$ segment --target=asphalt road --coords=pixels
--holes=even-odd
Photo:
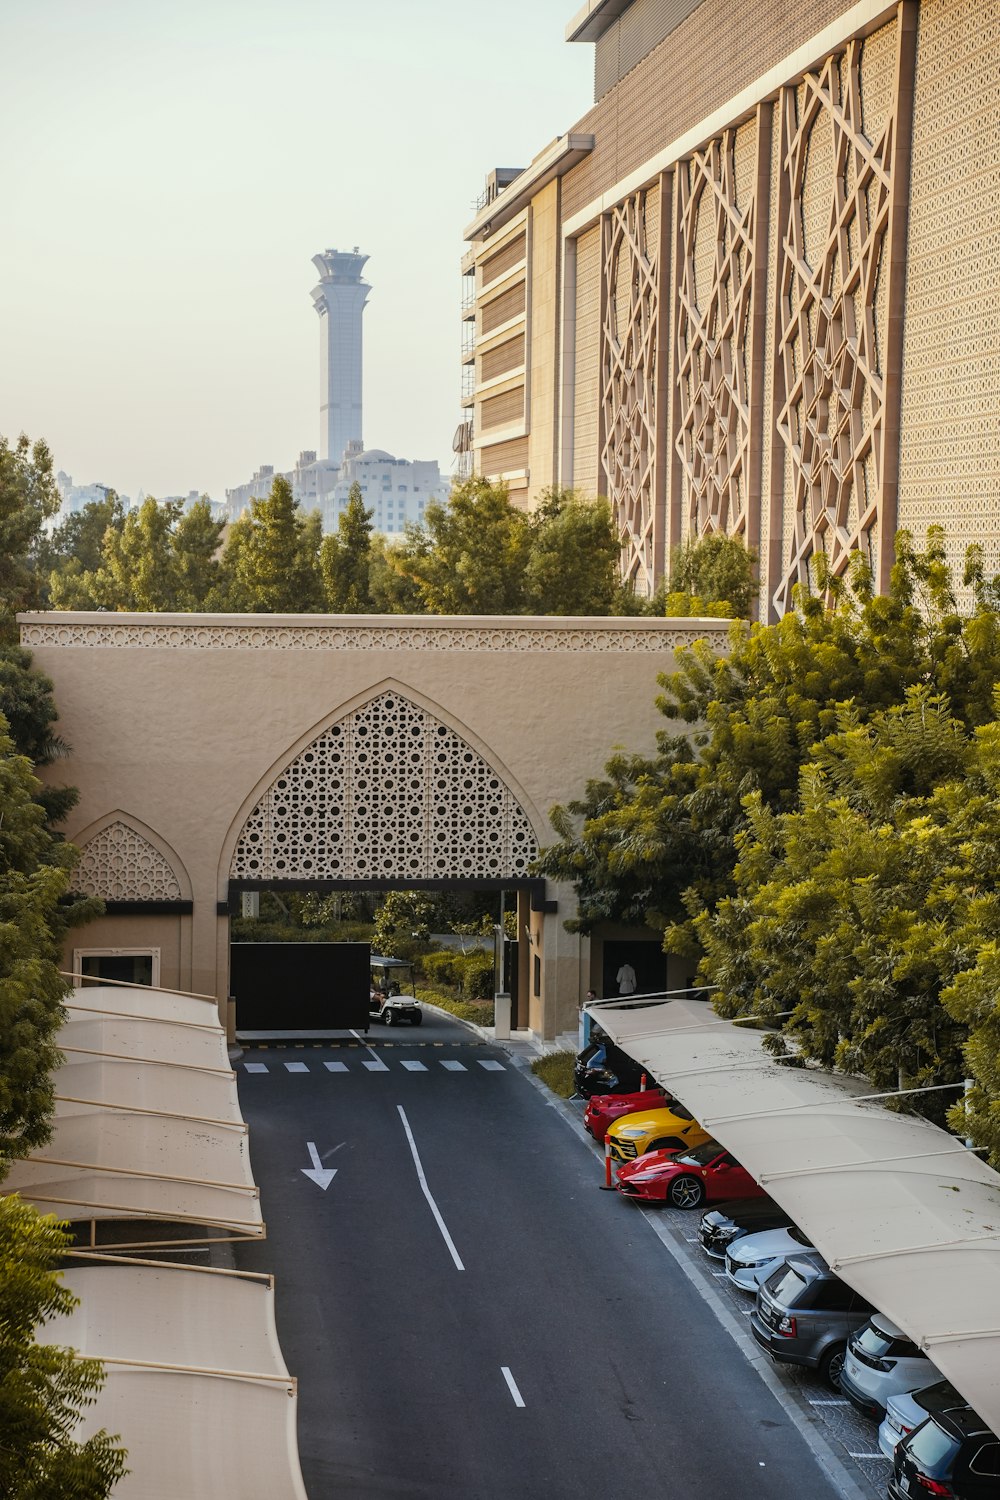
[[[593,1156],[503,1053],[471,1040],[469,1031],[429,1017],[421,1029],[373,1027],[365,1046],[251,1050],[238,1065],[241,1098],[268,1231],[266,1243],[239,1249],[239,1265],[276,1274],[279,1336],[288,1366],[299,1379],[299,1455],[311,1500],[405,1497],[411,1500],[558,1500],[578,1496],[601,1500],[824,1500],[835,1493],[792,1423],[631,1204],[600,1190]],[[326,1190],[307,1177],[310,1144],[334,1177]]]

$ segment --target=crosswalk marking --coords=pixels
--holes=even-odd
[[[358,1071],[357,1064],[370,1073],[380,1073],[392,1071],[389,1064],[380,1059],[355,1058],[353,1067],[340,1060],[324,1060],[322,1065],[329,1072],[335,1074],[347,1074]],[[404,1070],[411,1073],[426,1073],[430,1071],[428,1065],[420,1061],[400,1058],[393,1060]],[[441,1068],[452,1073],[468,1073],[467,1065],[456,1059],[437,1059]],[[267,1074],[271,1070],[266,1062],[242,1062],[243,1071],[252,1074]],[[288,1073],[307,1073],[311,1071],[309,1063],[297,1061],[285,1061],[281,1064]],[[480,1067],[489,1072],[506,1071],[506,1065],[493,1059],[477,1059]],[[716,1271],[716,1275],[724,1275]]]

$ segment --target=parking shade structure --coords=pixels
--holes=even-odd
[[[45,1145],[12,1165],[3,1185],[43,1211],[73,1223],[79,1241],[89,1232],[91,1246],[175,1244],[234,1238],[263,1238],[264,1226],[249,1157],[247,1129],[239,1107],[236,1083],[214,1001],[146,988],[102,986],[76,988],[66,1002],[66,1019],[56,1039],[65,1060],[53,1075],[55,1106],[51,1137]]]
[[[273,1282],[270,1277],[147,1261],[116,1264],[113,1257],[99,1257],[93,1265],[76,1260],[62,1273],[66,1285],[81,1301],[72,1314],[46,1322],[38,1331],[39,1342],[71,1347],[105,1363],[106,1381],[93,1406],[86,1408],[74,1437],[80,1441],[102,1428],[119,1435],[128,1452],[129,1472],[113,1489],[118,1500],[308,1500],[299,1465],[296,1429],[297,1393],[282,1356],[275,1327]]]
[[[864,1080],[781,1063],[763,1048],[761,1031],[718,1018],[704,1002],[678,1000],[599,1003],[590,1008],[606,1032],[665,1088],[675,1094],[789,1214],[842,1278],[902,1328],[919,1345],[994,1431],[1000,1432],[1000,1175],[955,1137],[927,1121],[886,1108]]]

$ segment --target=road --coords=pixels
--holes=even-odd
[[[241,1097],[268,1233],[265,1244],[239,1247],[240,1267],[276,1273],[279,1334],[287,1363],[299,1380],[300,1457],[310,1499],[518,1500],[639,1500],[824,1500],[835,1493],[792,1423],[632,1205],[599,1189],[594,1157],[504,1053],[474,1041],[463,1027],[428,1015],[421,1029],[373,1027],[365,1046],[251,1050],[238,1065]],[[309,1145],[333,1177],[325,1189],[302,1170],[314,1167]]]

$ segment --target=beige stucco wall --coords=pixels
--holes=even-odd
[[[555,390],[557,373],[558,303],[559,188],[557,179],[543,189],[532,201],[532,261],[529,285],[531,305],[529,372],[529,503],[536,504],[544,489],[556,482],[555,445]]]
[[[193,915],[181,917],[106,917],[71,937],[69,947],[160,945],[163,982],[226,998],[228,979],[228,922],[216,909],[227,894],[231,853],[247,813],[288,760],[330,723],[391,685],[455,730],[499,772],[527,814],[541,843],[552,841],[548,808],[580,794],[617,744],[649,751],[662,721],[654,706],[658,673],[672,670],[675,647],[705,634],[722,647],[726,628],[718,621],[354,617],[53,614],[20,616],[22,640],[54,683],[62,735],[72,748],[69,758],[43,773],[48,780],[76,784],[80,797],[65,831],[70,838],[116,812],[145,826],[182,864],[190,881]],[[550,1036],[575,1023],[576,1005],[588,982],[580,975],[580,942],[563,931],[570,893],[550,891],[560,910],[543,918],[543,995],[531,1001],[531,1028]]]
[[[1000,206],[1000,87],[1000,3],[996,0],[922,0],[917,40],[901,413],[899,524],[921,535],[930,523],[943,523],[959,575],[966,545],[981,542],[989,574],[1000,572],[1000,238],[996,231]]]

